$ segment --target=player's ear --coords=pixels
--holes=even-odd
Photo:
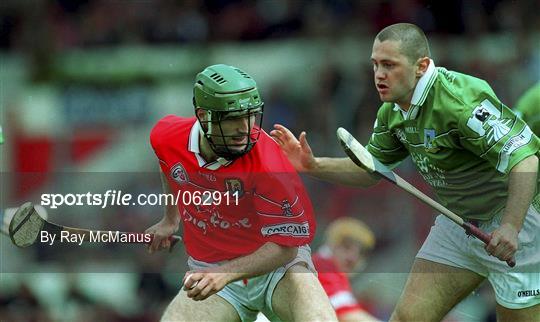
[[[206,120],[207,111],[201,108],[197,107],[196,106],[195,111],[196,115],[199,120]]]
[[[430,58],[428,57],[421,57],[423,58],[419,58],[416,63],[416,76],[419,77],[423,76],[427,70],[430,63]]]

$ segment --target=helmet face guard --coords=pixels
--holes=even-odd
[[[233,160],[244,155],[250,151],[258,141],[262,129],[263,109],[263,105],[257,107],[251,108],[241,112],[231,112],[207,111],[208,117],[204,120],[197,116],[202,128],[204,135],[208,141],[211,148],[217,156],[222,157],[228,160]],[[247,123],[247,132],[243,133],[226,133],[227,122],[243,122]]]
[[[201,108],[207,112],[204,120],[196,113],[204,135],[215,154],[228,160],[233,160],[249,152],[257,142],[262,128],[262,118],[264,104],[259,94],[255,81],[246,73],[235,67],[221,64],[208,67],[197,75],[194,90],[193,102],[195,109]],[[248,124],[240,126],[241,132],[234,128],[240,121]]]

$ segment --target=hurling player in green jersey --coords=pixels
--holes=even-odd
[[[525,92],[521,98],[518,101],[515,108],[515,113],[523,119],[537,136],[540,136],[540,81],[538,83]]]
[[[419,172],[432,187],[441,203],[467,220],[473,221],[492,236],[490,244],[484,247],[481,241],[467,236],[461,228],[442,215],[438,216],[430,233],[416,257],[404,290],[390,320],[395,321],[441,321],[448,312],[487,278],[496,293],[498,321],[533,321],[540,315],[540,213],[531,204],[537,187],[538,158],[540,142],[527,125],[499,100],[489,85],[484,80],[436,66],[431,57],[427,38],[421,29],[411,24],[399,23],[385,28],[375,37],[371,55],[376,89],[383,104],[379,109],[367,149],[386,166],[395,167],[409,155]],[[297,169],[331,182],[368,187],[379,181],[359,168],[347,158],[330,158],[314,157],[303,131],[297,139],[286,127],[276,124],[272,134]],[[504,261],[515,257],[517,265],[511,269]]]

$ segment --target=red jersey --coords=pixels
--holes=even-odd
[[[301,246],[311,242],[315,233],[315,225],[312,206],[300,178],[277,144],[267,133],[262,130],[258,141],[248,153],[230,162],[220,160],[207,163],[199,153],[200,125],[195,117],[187,118],[170,115],[160,120],[152,129],[150,137],[151,144],[160,162],[161,169],[168,179],[171,189],[174,193],[184,228],[184,243],[188,254],[195,259],[206,262],[215,262],[231,259],[252,253],[268,241],[285,246]]]
[[[329,298],[332,305],[338,316],[352,311],[363,310],[362,306],[358,302],[353,293],[347,274],[340,271],[330,253],[324,250],[318,252],[311,257],[318,273],[318,278],[321,284]]]

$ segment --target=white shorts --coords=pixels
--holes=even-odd
[[[243,279],[229,284],[223,289],[216,294],[224,299],[232,305],[239,315],[242,321],[255,321],[259,311],[261,312],[272,321],[280,321],[278,317],[273,310],[272,305],[272,299],[273,293],[278,283],[283,277],[289,268],[298,263],[305,263],[311,272],[316,273],[311,257],[311,248],[307,245],[299,246],[296,258],[287,264],[278,268],[267,274],[248,279],[246,284]],[[196,260],[190,257],[188,260],[188,265],[191,270],[201,269],[214,266],[221,264],[219,263],[207,263]]]
[[[512,269],[504,262],[490,255],[485,251],[483,242],[473,237],[467,236],[462,228],[443,215],[439,215],[436,219],[427,238],[416,257],[455,267],[467,269],[487,278],[495,290],[497,303],[506,308],[515,309],[530,307],[540,303],[540,214],[532,205],[528,211],[521,231],[518,236],[519,246],[515,256],[516,266]],[[502,212],[489,221],[478,221],[479,227],[488,234],[500,226]]]

